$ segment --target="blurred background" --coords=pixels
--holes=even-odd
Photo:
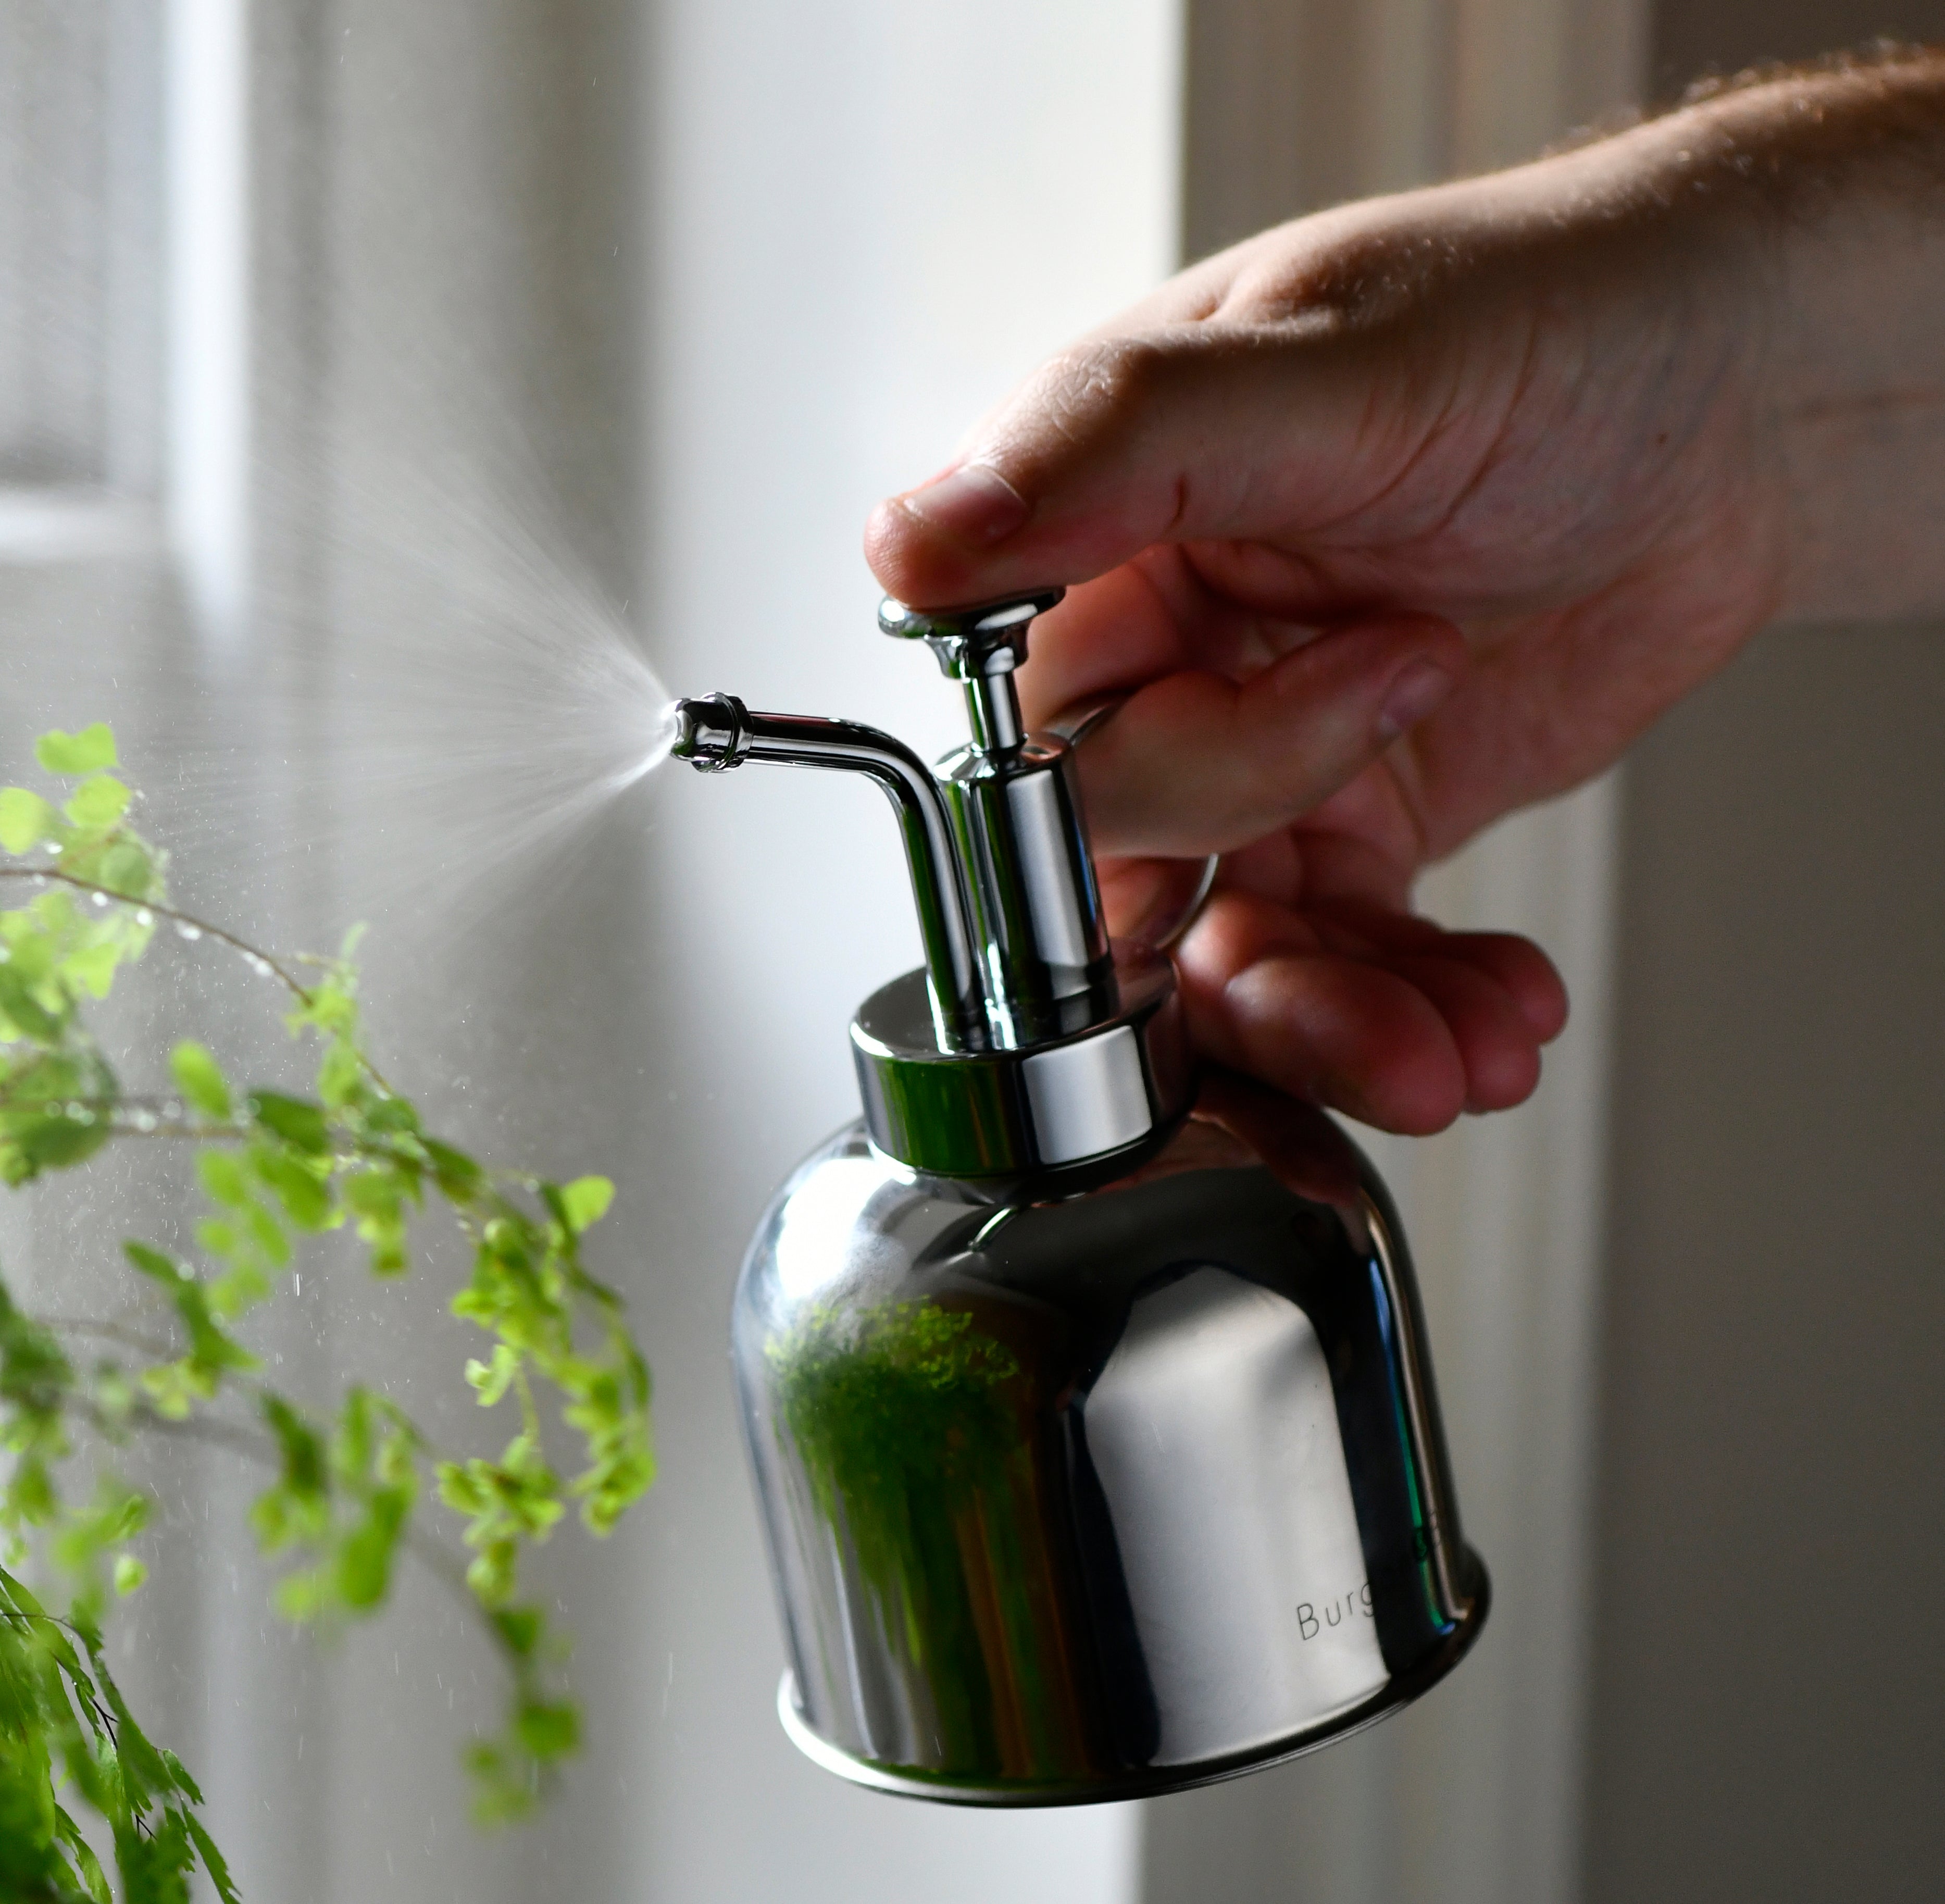
[[[674,688],[871,720],[937,751],[955,716],[932,671],[879,642],[857,538],[871,503],[939,466],[963,427],[1045,353],[1191,258],[1307,208],[1511,161],[1706,73],[1892,35],[1945,39],[1942,0],[0,0],[0,742],[10,778],[39,728],[111,719],[189,900],[282,946],[324,946],[365,918],[375,1038],[445,1128],[496,1155],[619,1180],[596,1266],[624,1289],[654,1365],[662,1479],[609,1542],[555,1541],[543,1578],[579,1640],[589,1745],[553,1810],[519,1834],[482,1838],[467,1823],[457,1742],[491,1708],[490,1662],[423,1582],[325,1653],[273,1622],[242,1520],[250,1477],[205,1455],[156,1480],[169,1510],[121,1646],[157,1721],[211,1791],[212,1822],[257,1904],[572,1899],[1125,1904],[1594,1904],[1938,1896],[1945,1880],[1934,1720],[1945,1688],[1931,1603],[1945,1556],[1935,1498],[1945,1428],[1945,647],[1937,630],[1779,630],[1665,723],[1617,778],[1500,829],[1429,882],[1441,916],[1536,931],[1560,955],[1579,1008],[1533,1105],[1427,1143],[1374,1146],[1404,1198],[1424,1280],[1468,1528],[1495,1572],[1494,1622],[1463,1672],[1398,1720],[1299,1765],[1151,1805],[988,1817],[854,1792],[796,1757],[772,1714],[781,1650],[743,1469],[723,1339],[736,1264],[771,1187],[854,1103],[843,1028],[857,999],[917,955],[895,838],[874,795],[822,777],[621,779],[654,669]],[[386,1374],[434,1427],[471,1431],[438,1259],[399,1298],[328,1277],[278,1327],[286,1374],[327,1395],[350,1362]],[[8,1271],[45,1300],[154,1188],[137,1176],[11,1201],[0,1223]],[[132,1017],[239,1050],[234,1008],[188,967],[157,974]]]

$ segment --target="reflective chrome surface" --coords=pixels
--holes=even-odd
[[[1151,908],[1148,945],[1108,946],[1068,739],[1023,733],[1013,675],[1051,590],[944,613],[884,605],[881,628],[926,643],[966,693],[972,740],[932,774],[894,738],[855,724],[751,711],[728,695],[680,703],[677,754],[709,770],[754,758],[868,773],[891,794],[904,830],[927,962],[867,999],[851,1030],[866,1117],[802,1166],[764,1218],[738,1288],[734,1336],[738,1378],[794,1662],[779,1696],[785,1728],[812,1757],[854,1780],[905,1794],[1000,1806],[1120,1799],[1220,1778],[1321,1745],[1390,1711],[1447,1672],[1477,1635],[1487,1606],[1484,1572],[1460,1538],[1410,1263],[1382,1186],[1329,1120],[1225,1076],[1207,1080],[1193,1117],[1190,1060],[1173,967],[1154,946],[1193,915],[1212,870],[1189,864]]]
[[[1105,1011],[1077,1000],[1065,1031],[1046,1026],[1042,1037],[1027,1047],[994,1045],[979,1054],[942,1051],[936,1041],[921,972],[911,973],[883,987],[861,1006],[850,1032],[868,1131],[887,1156],[929,1174],[979,1180],[987,1191],[1040,1174],[1043,1195],[1077,1187],[1107,1171],[1131,1168],[1167,1137],[1188,1109],[1191,1064],[1173,970],[1164,957],[1130,948],[1119,965],[1113,1008]]]
[[[941,787],[950,809],[988,967],[988,1007],[997,1043],[1016,1047],[1073,1029],[1077,1002],[1098,1020],[1114,1012],[1114,972],[1069,742],[1059,735],[1026,735],[1013,675],[1025,656],[1031,622],[1063,597],[1057,588],[951,610],[921,612],[889,598],[880,606],[880,630],[904,640],[922,640],[966,694],[971,742],[939,764]]]
[[[918,757],[895,737],[860,723],[751,711],[736,696],[718,693],[677,703],[677,733],[671,752],[704,772],[727,771],[748,759],[864,773],[884,788],[899,819],[918,918],[939,1041],[945,1049],[977,1048],[987,1041],[985,971],[978,949],[951,823],[938,784]]]
[[[793,1662],[780,1699],[786,1727],[806,1752],[846,1777],[893,1791],[986,1805],[1042,1804],[1124,1798],[1222,1778],[1319,1745],[1384,1715],[1444,1676],[1476,1637],[1487,1609],[1484,1571],[1460,1539],[1412,1273],[1389,1198],[1360,1154],[1327,1119],[1218,1077],[1164,1149],[1129,1174],[1059,1201],[999,1197],[890,1162],[853,1126],[804,1163],[766,1215],[747,1260],[735,1303],[734,1355]]]
[[[967,747],[942,761],[940,780],[964,864],[973,871],[970,884],[988,972],[996,1040],[1016,1047],[1059,1030],[1076,1006],[1098,1017],[1115,1010],[1113,963],[1086,833],[1071,748],[1058,738],[1035,736],[997,757]]]
[[[973,746],[982,752],[1003,753],[1018,745],[1025,736],[1012,673],[1025,659],[1031,622],[1064,599],[1065,588],[1056,586],[951,609],[921,611],[888,597],[881,604],[878,619],[880,631],[900,639],[923,640],[932,652],[945,675],[960,683],[965,691]]]
[[[881,1149],[914,1168],[998,1185],[1046,1170],[1086,1175],[1131,1166],[1162,1140],[1185,1110],[1189,1068],[1172,967],[1154,949],[1111,948],[1087,833],[1071,743],[1061,736],[1024,734],[1013,679],[1035,616],[1062,599],[1056,588],[951,611],[917,611],[887,600],[879,618],[886,632],[924,641],[966,691],[972,739],[931,773],[895,737],[855,723],[751,711],[726,693],[679,702],[674,755],[708,772],[755,760],[865,773],[886,787],[901,819],[926,955],[926,969],[885,986],[862,1007],[852,1035],[868,1128]]]

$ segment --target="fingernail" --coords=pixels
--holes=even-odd
[[[985,464],[969,462],[902,498],[904,507],[930,525],[942,529],[963,542],[982,547],[994,545],[1022,525],[1030,513],[1028,505],[996,471]]]
[[[1389,742],[1426,718],[1447,699],[1456,684],[1453,675],[1427,659],[1414,659],[1400,671],[1387,690],[1376,726],[1380,739]]]

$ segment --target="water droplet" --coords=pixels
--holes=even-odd
[[[253,971],[262,977],[272,974],[273,968],[269,961],[258,954],[251,953],[245,955],[247,962]]]
[[[167,1120],[171,1122],[180,1122],[185,1116],[185,1106],[180,1100],[169,1100],[162,1106],[162,1116]]]
[[[186,921],[177,921],[176,928],[178,937],[185,941],[193,942],[199,940],[202,934],[200,928]]]
[[[98,908],[105,908],[109,903],[107,895],[102,892],[95,890],[91,896],[94,904]]]
[[[154,915],[146,906],[137,909],[134,915],[137,924],[145,928],[153,926],[154,921]]]
[[[51,856],[59,857],[63,851],[62,844],[50,838],[42,843],[42,850]]]
[[[131,1120],[134,1128],[139,1132],[145,1134],[153,1132],[157,1128],[158,1121],[153,1113],[146,1109],[139,1109],[134,1113]]]

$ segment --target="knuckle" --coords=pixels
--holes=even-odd
[[[1043,366],[1032,393],[1039,410],[1058,434],[1071,440],[1096,437],[1134,419],[1151,403],[1170,369],[1170,353],[1159,341],[1138,336],[1124,336],[1092,341],[1061,352]]]

